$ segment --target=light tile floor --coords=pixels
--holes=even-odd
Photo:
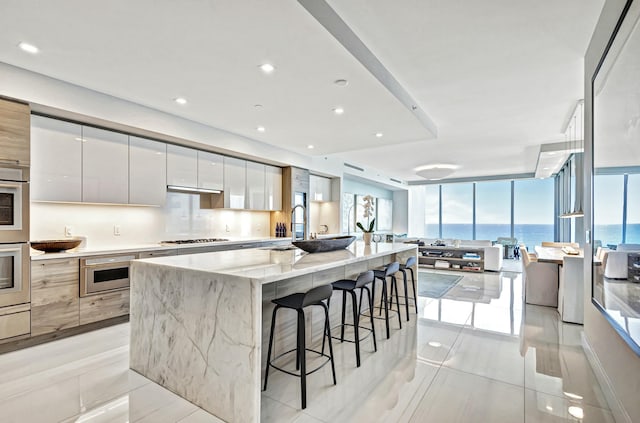
[[[419,298],[418,320],[414,313],[401,331],[393,321],[391,339],[384,339],[382,322],[377,322],[378,351],[373,354],[370,339],[362,343],[362,367],[356,368],[352,343],[335,344],[338,386],[332,385],[329,366],[309,377],[308,409],[299,411],[299,379],[273,371],[267,391],[262,396],[262,422],[510,422],[614,422],[602,393],[580,345],[581,326],[561,323],[555,309],[522,304],[522,274],[515,272],[464,274],[464,278],[441,299]],[[0,356],[0,422],[155,422],[207,423],[220,421],[197,407],[128,369],[129,327],[124,324]]]

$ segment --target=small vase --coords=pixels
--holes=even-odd
[[[371,232],[364,232],[363,235],[363,240],[365,245],[371,245],[371,242],[373,233]]]

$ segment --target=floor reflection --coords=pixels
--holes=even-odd
[[[275,371],[270,379],[269,389],[262,394],[261,422],[490,422],[494,423],[557,422],[614,422],[600,388],[581,348],[581,325],[562,323],[555,308],[523,305],[522,275],[518,272],[486,273],[465,273],[456,286],[440,299],[420,297],[418,303],[419,313],[399,330],[394,320],[390,339],[378,336],[378,351],[374,353],[368,339],[361,345],[362,365],[356,368],[352,343],[334,343],[338,384],[334,387],[328,366],[308,377],[308,409],[299,410],[300,387],[297,379]],[[213,423],[219,420],[156,384],[128,369],[129,328],[126,324],[0,356],[0,409],[2,422],[150,422]],[[378,334],[383,334],[384,322],[376,322]]]

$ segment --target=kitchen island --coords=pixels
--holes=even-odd
[[[298,249],[281,251],[272,248],[229,251],[132,261],[131,276],[131,327],[130,368],[226,421],[239,422],[258,422],[260,418],[260,400],[261,378],[265,363],[267,335],[271,321],[272,299],[345,278],[354,278],[358,273],[395,261],[405,262],[408,257],[417,255],[417,246],[409,244],[392,244],[382,243],[366,246],[358,240],[347,249],[327,253],[307,254]],[[309,313],[307,333],[322,332],[321,313]],[[276,331],[282,336],[291,336],[291,323],[279,318]],[[332,321],[337,323],[339,308],[332,305]]]

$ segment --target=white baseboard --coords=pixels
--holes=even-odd
[[[616,423],[633,423],[630,417],[626,411],[623,405],[616,396],[610,380],[605,371],[600,361],[590,345],[583,331],[581,335],[583,349],[599,383]]]

